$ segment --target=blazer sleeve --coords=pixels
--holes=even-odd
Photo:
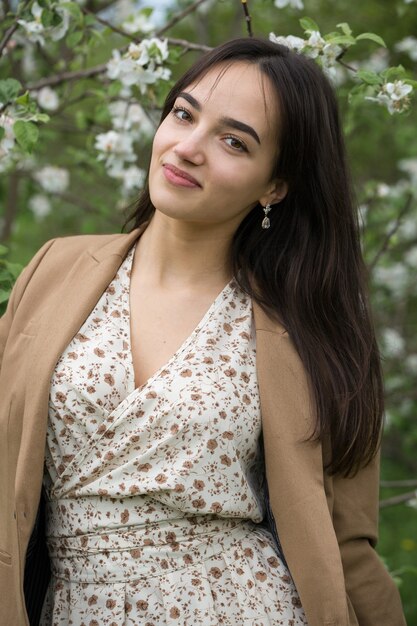
[[[7,308],[4,314],[0,319],[0,369],[9,332],[19,303],[23,296],[29,282],[36,271],[39,265],[56,240],[54,239],[48,241],[42,246],[29,263],[23,270],[19,276],[13,288],[9,299]]]
[[[406,626],[399,593],[392,579],[375,550],[378,537],[379,483],[379,452],[368,466],[362,469],[352,478],[333,476],[331,480],[333,493],[333,522],[339,545],[345,577],[346,589],[350,604],[349,611],[355,615],[360,626]]]

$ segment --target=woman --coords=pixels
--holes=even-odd
[[[405,624],[397,590],[374,550],[377,537],[378,452],[383,407],[380,365],[366,296],[356,217],[351,201],[336,102],[329,84],[314,63],[282,46],[258,39],[240,39],[223,44],[202,58],[178,81],[168,96],[154,141],[147,185],[136,207],[134,229],[126,235],[69,237],[46,243],[18,279],[1,325],[2,437],[3,450],[0,562],[3,624],[29,624],[22,589],[26,557],[25,594],[31,623],[52,624],[190,624],[350,626],[399,626]],[[52,573],[44,602],[39,556],[42,546],[42,480],[46,496],[46,538]]]

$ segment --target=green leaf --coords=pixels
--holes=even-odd
[[[73,48],[80,42],[83,37],[83,33],[84,34],[82,30],[75,30],[66,37],[66,43],[69,48]]]
[[[0,126],[0,141],[2,140],[5,134],[5,130],[4,128]]]
[[[21,264],[17,263],[14,263],[6,261],[6,266],[13,279],[17,278],[21,272],[23,268]]]
[[[63,21],[63,19],[61,15],[57,12],[53,11],[52,24],[53,27],[57,27],[61,25]]]
[[[390,82],[396,80],[400,80],[404,79],[405,75],[405,70],[403,66],[399,65],[400,66],[392,67],[388,68],[382,72],[382,75],[387,82]]]
[[[107,93],[111,99],[112,98],[118,96],[121,90],[122,86],[122,85],[120,81],[113,80],[107,89]]]
[[[45,8],[42,12],[41,17],[41,21],[42,25],[46,28],[52,26],[53,22],[54,12],[50,10]]]
[[[88,127],[88,118],[85,112],[81,110],[77,110],[75,114],[75,121],[76,125],[79,130],[86,130]]]
[[[27,90],[25,93],[17,98],[15,102],[23,106],[27,106],[30,102],[30,98],[29,93]]]
[[[47,123],[50,119],[50,117],[48,114],[42,113],[36,113],[30,117],[29,120],[43,123]]]
[[[64,3],[60,3],[60,7],[61,7],[67,10],[71,15],[78,23],[80,26],[83,22],[84,17],[79,5],[77,3],[73,2],[62,2]]]
[[[0,289],[0,303],[6,302],[9,298],[10,295],[10,291],[7,291],[3,289]]]
[[[91,29],[89,31],[90,39],[89,44],[91,45],[95,45],[98,43],[102,43],[103,41],[103,33],[99,31]]]
[[[365,70],[359,70],[356,75],[365,83],[371,85],[378,85],[382,84],[383,80],[382,79],[379,75],[374,72]]]
[[[15,99],[22,88],[22,86],[20,82],[12,78],[8,78],[0,81],[0,102],[5,104]]]
[[[370,40],[380,45],[381,46],[386,48],[386,45],[384,41],[380,36],[373,33],[362,33],[356,37],[356,41],[363,40]]]
[[[344,22],[342,23],[337,24],[337,27],[340,28],[345,35],[350,36],[352,33],[352,31],[348,23]]]
[[[308,32],[318,31],[319,32],[320,30],[316,22],[310,18],[308,17],[304,17],[299,20],[299,22],[302,29]]]
[[[21,120],[17,120],[13,125],[13,129],[16,139],[18,143],[25,152],[31,153],[38,139],[39,134],[39,130],[35,124],[31,122],[26,122]]]
[[[326,42],[335,44],[340,45],[345,45],[350,46],[355,44],[356,42],[355,38],[350,36],[337,34],[334,35],[330,34],[331,35],[327,35],[323,38],[327,41]]]
[[[5,246],[0,244],[0,255],[2,255],[7,254],[8,250],[9,249]]]

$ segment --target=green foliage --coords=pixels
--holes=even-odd
[[[0,244],[0,316],[4,313],[11,290],[14,283],[21,271],[22,267],[19,263],[12,263],[3,258],[7,253],[7,248]]]

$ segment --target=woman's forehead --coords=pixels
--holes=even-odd
[[[183,92],[190,93],[198,101],[202,108],[211,106],[222,107],[228,113],[233,112],[235,117],[239,114],[249,116],[252,122],[257,121],[258,125],[265,125],[270,133],[272,128],[277,130],[278,114],[278,97],[270,80],[261,70],[257,64],[241,61],[218,64],[185,88]]]

